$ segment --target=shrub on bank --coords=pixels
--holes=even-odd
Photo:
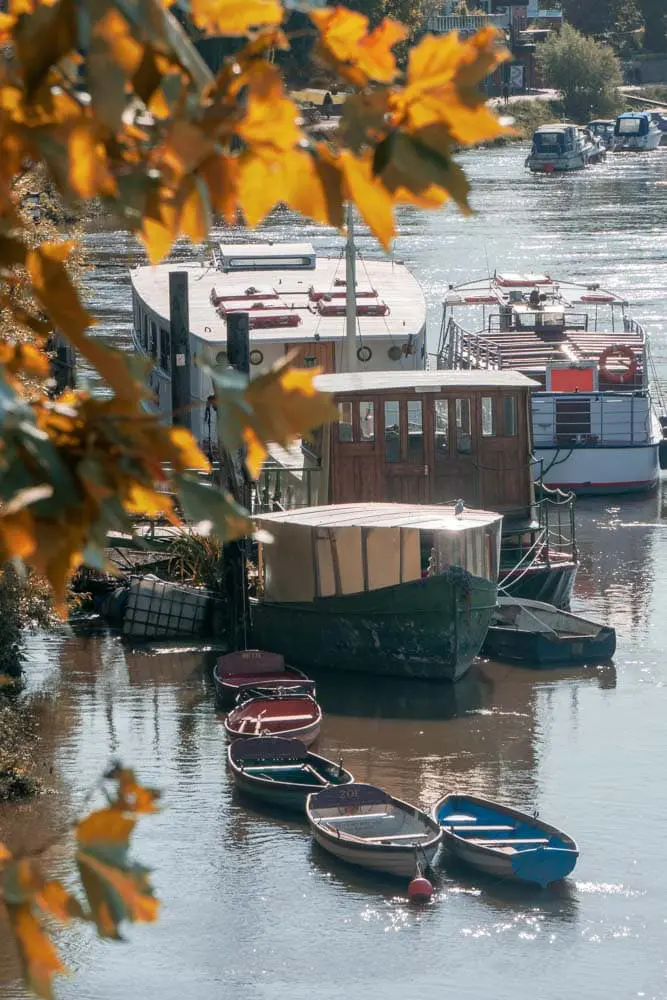
[[[537,56],[542,75],[547,84],[560,92],[564,115],[573,121],[584,122],[594,117],[611,117],[617,113],[622,103],[618,89],[622,83],[620,62],[610,47],[582,34],[565,23],[560,34],[553,33],[546,42],[539,47]]]

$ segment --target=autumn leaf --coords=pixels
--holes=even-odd
[[[114,807],[133,814],[144,813],[154,813],[158,811],[157,803],[161,794],[159,790],[142,786],[138,782],[134,771],[128,768],[124,768],[119,764],[115,764],[105,776],[109,780],[117,782],[118,788],[118,794],[113,803]]]
[[[134,482],[130,484],[124,503],[125,510],[130,514],[156,517],[173,514],[173,502],[168,495]]]
[[[0,842],[0,869],[4,864],[12,859],[12,855],[4,843]]]
[[[90,122],[80,121],[69,130],[68,138],[69,170],[69,185],[77,197],[91,199],[99,194],[110,195],[115,192],[115,183],[109,169],[105,147],[96,135]]]
[[[340,157],[344,176],[344,185],[347,197],[356,203],[364,219],[385,249],[388,250],[395,231],[393,212],[394,201],[391,194],[374,173],[372,156],[369,152],[359,158],[348,152],[343,152]]]
[[[281,23],[284,13],[282,6],[277,0],[192,0],[192,18],[199,29],[217,32],[223,35],[245,35],[254,27],[265,25],[277,25]]]
[[[57,880],[48,880],[43,883],[33,896],[33,903],[44,915],[52,918],[62,923],[67,923],[73,919],[89,919],[79,901]]]
[[[398,22],[386,17],[372,32],[368,33],[369,18],[342,5],[334,8],[310,9],[309,14],[319,31],[319,49],[324,59],[334,66],[338,73],[358,86],[364,86],[371,81],[391,83],[397,75],[396,61],[391,49],[399,42],[408,37],[408,30]]]
[[[119,809],[111,807],[93,813],[77,825],[76,832],[77,844],[76,861],[88,904],[101,937],[119,938],[119,925],[124,921],[152,922],[156,919],[159,905],[148,879],[148,869],[129,860],[129,837],[136,822]]]
[[[209,472],[211,467],[210,463],[200,450],[191,432],[183,427],[173,426],[165,432],[170,446],[173,451],[173,461],[182,471],[191,469]]]
[[[40,921],[33,912],[29,902],[18,905],[6,903],[6,908],[17,945],[25,982],[36,995],[47,1000],[53,1000],[52,980],[55,975],[63,974],[67,971],[49,937],[44,931]]]

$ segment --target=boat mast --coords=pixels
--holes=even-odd
[[[356,371],[357,365],[356,345],[357,323],[356,290],[356,257],[354,241],[354,230],[353,207],[352,202],[348,201],[346,211],[347,234],[346,247],[346,332],[344,356],[344,371]]]

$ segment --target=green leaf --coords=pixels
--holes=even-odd
[[[253,527],[246,510],[235,501],[230,494],[207,485],[189,476],[178,476],[175,481],[176,489],[186,517],[192,522],[199,524],[209,521],[221,541],[229,541],[250,534]]]

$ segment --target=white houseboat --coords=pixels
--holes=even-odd
[[[625,113],[616,118],[615,133],[615,151],[641,151],[656,150],[661,143],[662,133],[651,113],[638,111]]]
[[[570,171],[583,169],[591,163],[598,162],[606,158],[607,148],[598,137],[574,124],[560,123],[542,126],[536,130],[533,136],[531,151],[526,161],[526,165],[532,172],[547,173]]]
[[[445,299],[437,363],[444,368],[516,370],[539,382],[542,388],[533,393],[531,403],[535,475],[548,486],[583,494],[610,494],[651,490],[659,480],[662,431],[650,389],[648,344],[643,328],[626,314],[627,302],[596,284],[583,285],[555,280],[545,274],[496,274],[488,278],[451,288]]]
[[[200,370],[201,363],[217,370],[228,368],[226,330],[229,313],[249,313],[251,377],[263,373],[288,352],[297,350],[298,365],[317,366],[330,373],[356,368],[367,371],[424,369],[425,361],[426,302],[421,286],[402,262],[355,257],[353,250],[336,257],[319,256],[309,243],[253,243],[220,245],[207,265],[174,263],[137,267],[131,274],[133,305],[133,339],[136,350],[154,359],[151,382],[157,407],[167,416],[171,411],[169,272],[186,271],[189,276],[189,314],[191,366],[192,430],[198,440],[204,444],[211,432],[211,412],[206,403],[213,390],[211,377]],[[348,295],[348,275],[352,273],[352,295]]]

